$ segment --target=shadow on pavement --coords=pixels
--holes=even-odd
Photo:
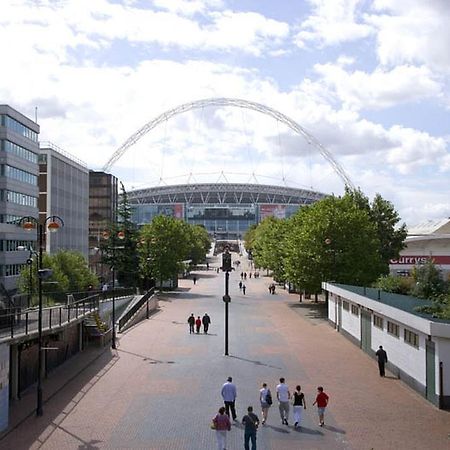
[[[282,368],[255,360],[251,360],[246,358],[239,357],[234,355],[229,355],[230,358],[234,358],[240,360],[252,363],[256,365],[273,368],[281,370]]]
[[[150,361],[151,364],[172,364],[175,362],[173,361],[168,361],[158,360],[145,355],[143,355],[120,349],[121,348],[117,349],[118,352],[125,353],[140,358],[144,361]]]
[[[304,434],[314,435],[319,436],[323,436],[323,432],[302,426],[300,427],[292,429],[296,432]]]
[[[332,426],[324,425],[324,429],[326,429],[336,433],[342,434],[346,434],[346,431],[339,428],[334,427]]]
[[[113,367],[120,360],[117,356],[109,351],[105,351],[87,366],[73,373],[69,379],[44,400],[43,408],[44,414],[34,420],[30,420],[35,414],[34,410],[20,421],[0,438],[0,448],[31,448],[34,442],[42,446],[60,426],[65,417],[70,414],[90,391]],[[83,445],[79,448],[96,448],[91,443],[83,441],[80,437],[74,436]],[[44,395],[52,381],[52,375],[43,385]],[[95,444],[102,441],[91,441]],[[53,375],[58,376],[57,370]],[[34,400],[34,391],[32,394]]]
[[[268,429],[269,428],[270,428],[277,432],[287,434],[291,433],[289,432],[291,431],[287,428],[280,427],[272,425],[266,425]]]
[[[308,318],[315,319],[326,319],[328,316],[327,305],[324,303],[298,303],[289,304],[289,308],[296,310],[303,315]]]

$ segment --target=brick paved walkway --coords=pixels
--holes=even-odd
[[[270,409],[268,425],[258,431],[258,450],[323,449],[449,449],[450,414],[435,408],[398,380],[391,378],[379,379],[376,363],[335,331],[311,309],[298,306],[297,297],[280,290],[274,296],[267,294],[268,278],[246,280],[247,295],[243,297],[238,288],[238,273],[230,276],[230,357],[224,357],[223,320],[223,274],[210,271],[197,273],[198,281],[194,287],[191,280],[182,280],[180,292],[162,297],[160,312],[120,336],[119,348],[115,355],[105,352],[62,391],[45,404],[43,418],[30,417],[0,442],[0,448],[89,449],[207,450],[216,448],[214,432],[209,429],[210,419],[221,405],[220,389],[227,376],[232,375],[238,387],[237,409],[240,419],[249,405],[258,406],[258,390],[261,382],[266,380],[273,392],[279,376],[285,376],[291,390],[299,383],[306,395],[307,407],[302,431],[281,425],[276,404]],[[316,386],[322,384],[331,397],[324,428],[318,428],[315,410],[311,407]],[[206,310],[212,318],[211,335],[190,335],[186,321],[189,314],[203,315]],[[228,450],[243,449],[243,429],[235,424],[228,436]]]

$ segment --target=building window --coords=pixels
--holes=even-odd
[[[343,309],[347,311],[349,311],[349,302],[345,301],[343,301],[342,306],[343,304]]]
[[[0,171],[1,175],[19,181],[37,186],[37,176],[28,172],[9,165],[0,165]]]
[[[1,140],[1,150],[14,155],[20,158],[24,159],[33,163],[38,163],[38,155],[35,153],[7,140]]]
[[[388,321],[387,324],[387,332],[392,335],[396,337],[399,337],[399,325],[396,324],[392,322]]]
[[[32,207],[37,208],[37,197],[32,196],[21,193],[16,192],[7,190],[0,190],[0,200],[20,205]]]
[[[404,329],[404,341],[410,345],[416,348],[419,348],[419,335],[407,329]]]
[[[383,329],[383,318],[379,316],[375,315],[373,317],[373,322],[374,326],[378,328]]]
[[[351,313],[357,316],[359,316],[359,310],[358,306],[354,305],[352,305],[351,308]]]
[[[38,142],[38,134],[32,130],[21,123],[12,118],[7,115],[1,115],[1,122],[0,120],[1,125],[35,142]]]
[[[27,266],[24,264],[9,264],[5,265],[0,265],[0,276],[8,277],[11,276],[16,276],[20,275],[20,272]]]

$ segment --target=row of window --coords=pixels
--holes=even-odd
[[[17,251],[19,246],[26,248],[26,249],[35,247],[36,242],[35,241],[23,240],[0,240],[0,251]]]
[[[404,331],[404,341],[415,348],[419,348],[419,338],[418,334],[411,331],[405,328]],[[388,320],[387,321],[387,332],[391,335],[398,338],[400,337],[400,329],[399,325]],[[374,326],[382,330],[384,329],[384,320],[381,316],[373,315],[373,322]]]
[[[10,214],[0,214],[0,223],[12,224],[16,224],[17,225],[22,216]]]
[[[2,114],[0,116],[0,120],[1,126],[5,127],[35,142],[38,142],[38,134],[32,130],[21,123],[10,117],[8,115]]]
[[[28,172],[9,165],[0,165],[0,174],[3,176],[27,183],[37,186],[37,180],[38,180],[37,176]]]
[[[4,265],[0,265],[0,276],[6,277],[11,276],[16,276],[20,274],[20,273],[26,265],[24,264],[8,264]]]
[[[12,154],[35,164],[36,164],[38,160],[38,154],[35,153],[23,147],[11,142],[7,140],[0,140],[1,151],[3,151]]]
[[[31,196],[26,194],[20,193],[13,191],[1,189],[0,192],[0,201],[4,201],[20,205],[32,207],[37,207],[37,197]]]

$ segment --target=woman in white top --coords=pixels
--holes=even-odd
[[[270,389],[267,388],[267,384],[263,382],[261,390],[260,391],[260,400],[262,412],[262,424],[264,425],[267,420],[268,412],[269,409],[272,403],[272,399]]]

